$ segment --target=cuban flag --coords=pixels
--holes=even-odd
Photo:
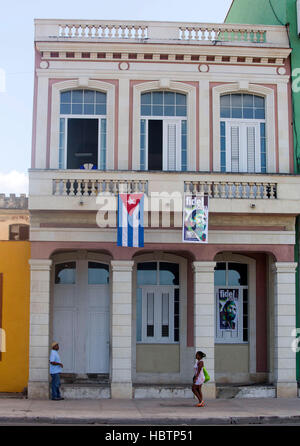
[[[144,194],[140,193],[134,193],[132,194],[119,194],[118,199],[118,225],[117,244],[118,246],[135,247],[144,247]]]

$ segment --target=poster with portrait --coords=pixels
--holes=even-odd
[[[239,299],[239,289],[222,289],[220,288],[217,293],[218,303],[219,313],[218,311],[219,319],[219,330],[224,330],[234,332],[238,332],[238,321]]]
[[[202,243],[208,243],[208,196],[202,195],[186,194],[184,197],[183,220],[183,242]]]

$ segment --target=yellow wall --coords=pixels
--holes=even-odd
[[[22,392],[27,385],[29,364],[28,360],[29,354],[29,326],[30,304],[30,271],[28,262],[30,257],[30,242],[16,241],[0,241],[0,273],[3,273],[2,315],[1,327],[5,330],[6,344],[6,351],[1,353],[0,368],[0,392]]]

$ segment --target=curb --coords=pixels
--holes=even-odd
[[[137,426],[141,425],[156,426],[179,426],[215,425],[255,425],[278,424],[282,425],[287,424],[300,424],[300,415],[293,416],[268,416],[246,417],[209,418],[143,418],[139,419],[117,418],[90,418],[68,417],[31,416],[0,417],[0,424],[33,424],[70,425],[111,425],[116,426],[120,425]]]

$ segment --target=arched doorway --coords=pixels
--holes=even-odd
[[[63,373],[70,373],[79,375],[86,374],[109,374],[110,360],[109,356],[110,338],[110,295],[109,284],[110,272],[108,260],[105,256],[89,253],[77,253],[60,254],[53,257],[54,264],[52,278],[53,293],[52,306],[52,338],[59,342],[64,365]]]

